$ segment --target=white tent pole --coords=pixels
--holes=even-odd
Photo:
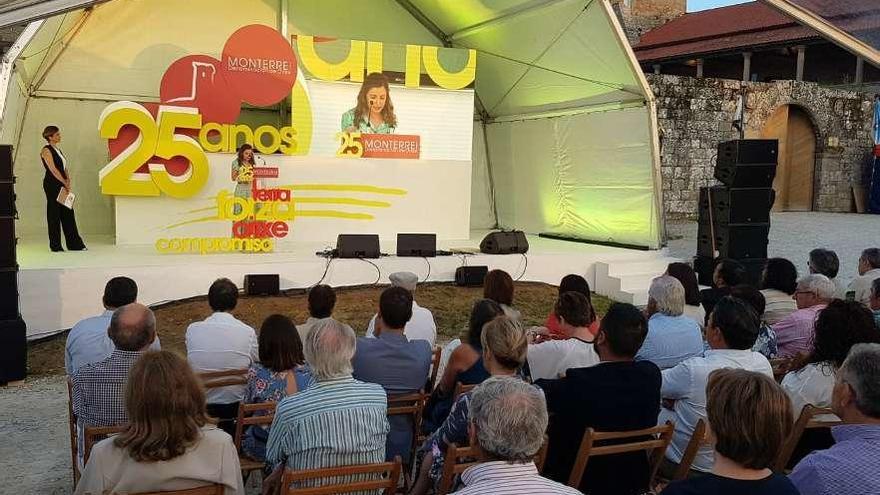
[[[2,99],[0,99],[0,125],[6,120],[5,116],[6,100],[8,97],[9,86],[13,76],[16,63],[23,50],[32,40],[37,33],[44,22],[43,20],[39,20],[28,24],[28,25],[13,44],[4,56],[0,65],[0,95],[2,95]]]
[[[50,72],[61,56],[66,50],[70,44],[70,41],[75,37],[86,22],[92,12],[92,8],[86,8],[77,23],[69,32],[64,34],[60,40],[61,48],[58,52],[54,54],[45,70],[42,70],[43,63],[35,74],[38,79],[29,86],[29,96],[35,93],[43,83]],[[51,55],[52,47],[55,43],[54,39],[49,48],[49,55]]]
[[[109,0],[32,0],[23,2],[3,2],[9,4],[0,7],[0,27],[1,27],[44,19],[79,9],[88,8],[95,4],[108,1]]]

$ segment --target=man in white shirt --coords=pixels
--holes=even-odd
[[[565,292],[559,296],[553,311],[559,321],[559,329],[566,338],[561,340],[547,340],[547,334],[531,334],[527,358],[532,380],[545,379],[554,379],[564,376],[566,369],[588,367],[599,363],[600,359],[593,346],[593,336],[588,329],[594,319],[590,303],[586,296],[577,292]]]
[[[253,328],[235,318],[230,312],[236,307],[238,298],[238,287],[228,279],[222,278],[215,281],[209,289],[208,302],[214,313],[203,321],[190,324],[186,332],[187,358],[195,373],[213,372],[248,368],[253,362],[258,360],[258,341]],[[206,391],[207,407],[209,415],[222,419],[236,418],[238,405],[242,398],[245,390],[244,384],[215,388]],[[225,429],[231,425],[221,421],[220,426]]]
[[[308,309],[310,316],[305,322],[297,326],[297,330],[300,336],[301,341],[305,342],[309,332],[314,326],[327,320],[333,320],[332,315],[336,302],[336,295],[334,290],[331,286],[322,284],[312,287],[308,293]],[[350,329],[351,327],[345,324],[341,324],[345,327]]]
[[[701,419],[706,420],[706,387],[709,375],[714,370],[724,368],[738,368],[762,373],[772,378],[773,372],[770,363],[762,354],[751,351],[759,332],[759,319],[753,308],[744,301],[727,296],[718,302],[710,316],[706,331],[706,339],[711,348],[703,357],[693,357],[672,368],[662,371],[661,396],[663,400],[658,425],[673,420],[675,429],[672,441],[666,453],[666,458],[661,470],[664,475],[674,473],[692,436],[697,423]],[[711,472],[714,462],[712,447],[704,444],[700,449],[690,469],[702,472]]]
[[[859,276],[853,279],[847,288],[846,295],[846,299],[850,300],[854,300],[868,306],[870,302],[871,292],[871,288],[873,280],[880,278],[880,248],[870,248],[864,250],[859,259],[858,270]]]
[[[116,348],[108,334],[108,330],[113,312],[118,308],[135,302],[137,298],[138,288],[134,280],[122,276],[112,278],[106,283],[102,300],[105,311],[100,315],[84,319],[74,325],[68,335],[65,348],[65,367],[67,374],[71,375],[83,365],[102,361],[111,355]],[[151,350],[161,350],[161,344],[157,334],[150,347]]]
[[[418,305],[414,297],[412,307],[412,317],[406,325],[404,333],[408,340],[426,340],[433,349],[436,339],[436,325],[431,311]],[[395,272],[389,276],[392,286],[404,288],[414,295],[418,282],[418,276],[410,272]],[[370,320],[366,333],[366,337],[374,337],[374,332],[376,321],[376,315]]]

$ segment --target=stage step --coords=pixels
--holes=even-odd
[[[647,304],[647,294],[651,281],[656,277],[664,273],[668,264],[680,260],[666,256],[665,251],[660,251],[655,259],[647,260],[640,258],[629,260],[617,260],[606,262],[596,262],[594,266],[596,285],[594,291],[616,301],[629,303],[638,306],[643,306]]]

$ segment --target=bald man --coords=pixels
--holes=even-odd
[[[77,419],[77,426],[80,458],[82,462],[84,428],[91,426],[110,426],[122,424],[128,421],[124,406],[124,386],[129,370],[142,353],[148,350],[156,335],[156,321],[153,312],[147,307],[137,303],[132,303],[116,309],[111,317],[108,334],[115,347],[111,355],[104,360],[82,366],[71,376],[73,409]]]

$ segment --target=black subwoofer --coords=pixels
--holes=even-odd
[[[528,242],[523,231],[503,231],[489,233],[481,242],[480,247],[480,251],[485,254],[523,254],[527,252],[529,248]]]

